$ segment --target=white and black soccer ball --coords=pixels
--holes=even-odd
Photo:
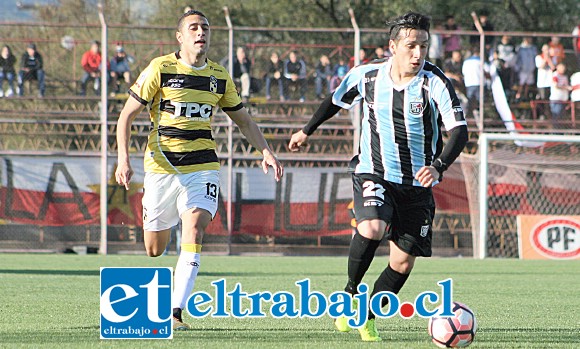
[[[61,38],[61,46],[67,50],[69,50],[69,51],[73,49],[76,43],[73,37],[69,35],[66,35]]]
[[[428,332],[432,339],[433,343],[442,348],[461,348],[466,347],[472,343],[475,337],[477,330],[477,322],[473,311],[463,303],[453,302],[452,305],[453,316],[449,317],[433,317],[429,319],[428,328]]]

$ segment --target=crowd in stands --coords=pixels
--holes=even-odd
[[[480,37],[471,35],[468,40],[464,40],[458,35],[452,33],[440,34],[436,32],[430,36],[429,60],[437,64],[451,80],[459,94],[465,97],[464,103],[466,115],[477,119],[480,94],[480,85],[484,85],[485,93],[489,95],[491,75],[496,74],[500,79],[508,102],[516,106],[530,105],[541,119],[551,119],[555,123],[561,121],[566,111],[575,106],[568,101],[578,102],[580,73],[568,72],[565,60],[564,46],[557,35],[549,38],[540,37],[536,38],[522,37],[520,42],[517,37],[505,35],[498,37],[486,34],[484,45],[485,57],[480,57]],[[474,14],[474,25],[471,30],[478,31],[476,21],[483,31],[492,32],[494,27],[488,18],[488,14],[484,13],[478,18]],[[445,23],[436,23],[434,28],[449,31],[461,30],[453,16],[447,16]],[[575,28],[573,41],[577,62],[571,62],[580,68],[580,25]],[[484,70],[484,81],[480,81],[482,59]]]
[[[10,97],[16,95],[22,96],[24,92],[24,82],[35,80],[38,82],[38,96],[43,97],[45,93],[45,76],[43,68],[43,62],[42,55],[38,52],[35,44],[31,43],[27,45],[26,52],[22,54],[20,61],[20,69],[16,75],[16,59],[11,49],[8,45],[4,45],[0,52],[0,97]],[[4,91],[4,80],[7,80],[8,89]],[[15,78],[17,83],[15,87]]]
[[[485,35],[485,57],[480,57],[479,35],[463,36],[452,32],[463,29],[455,22],[454,16],[450,15],[443,21],[435,22],[430,38],[428,60],[439,66],[450,79],[464,101],[466,116],[477,118],[481,84],[489,91],[490,78],[492,70],[501,80],[508,101],[514,105],[534,101],[539,116],[560,121],[569,106],[568,100],[578,102],[580,73],[576,73],[566,66],[564,47],[557,36],[549,38],[514,37],[506,35],[499,37]],[[246,47],[241,46],[236,49],[233,61],[233,78],[245,103],[253,96],[265,96],[266,100],[277,99],[282,102],[291,101],[304,102],[308,100],[322,99],[336,89],[346,74],[355,64],[354,56],[346,56],[341,53],[333,55],[322,53],[317,57],[310,57],[299,51],[270,51],[264,62],[256,62],[260,57],[249,57]],[[25,83],[38,82],[37,96],[45,96],[45,75],[42,56],[34,43],[30,43],[18,62],[9,45],[4,45],[0,52],[0,97],[22,96],[26,92]],[[134,61],[121,44],[116,44],[113,56],[107,63],[109,90],[114,94],[127,90],[132,81],[131,71]],[[80,95],[88,95],[87,90],[99,96],[102,53],[99,41],[93,41],[80,60],[83,71],[78,87]],[[391,55],[387,47],[379,46],[372,49],[364,48],[359,51],[360,64]],[[474,17],[474,24],[471,30],[477,30],[476,22],[485,32],[492,32],[494,28],[486,13],[481,13],[478,18]],[[573,29],[573,45],[577,61],[576,66],[580,68],[580,24]],[[484,81],[480,81],[480,66],[482,59],[484,64]],[[219,63],[228,66],[227,57]],[[254,73],[254,63],[260,66]]]
[[[37,97],[44,98],[46,89],[45,80],[45,72],[43,64],[43,57],[38,51],[35,43],[29,43],[20,59],[19,69],[17,74],[17,59],[9,45],[4,45],[0,50],[0,97],[24,96],[26,89],[26,83],[37,82]],[[80,95],[86,95],[87,85],[92,81],[92,88],[96,95],[100,94],[100,70],[101,58],[100,45],[99,41],[93,41],[89,49],[82,55],[81,64],[84,72],[80,82]],[[127,55],[122,45],[116,45],[115,56],[107,63],[108,73],[107,81],[111,86],[113,93],[119,93],[121,84],[125,82],[127,89],[132,82],[130,65],[134,62],[133,58]],[[3,85],[6,80],[7,88]]]

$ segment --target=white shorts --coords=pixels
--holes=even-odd
[[[144,193],[142,201],[143,209],[143,230],[148,231],[161,231],[175,226],[184,212],[193,208],[198,208],[206,210],[214,217],[218,206],[219,184],[219,170],[207,170],[184,174],[171,174],[145,173],[144,184]]]

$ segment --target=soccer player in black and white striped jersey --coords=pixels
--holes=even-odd
[[[291,136],[289,150],[296,151],[306,144],[309,136],[323,123],[343,108],[354,108],[362,99],[364,113],[361,126],[361,136],[358,153],[351,162],[356,221],[359,233],[354,235],[350,245],[346,291],[356,295],[358,286],[373,260],[375,252],[386,232],[390,250],[389,263],[376,281],[371,295],[384,291],[399,292],[413,268],[416,257],[431,257],[432,225],[435,209],[432,186],[442,180],[443,173],[460,154],[468,139],[466,122],[458,99],[450,81],[438,67],[425,60],[428,49],[430,17],[410,12],[391,21],[389,46],[393,58],[375,60],[351,70],[334,93],[325,100],[305,127]],[[373,312],[369,312],[368,321],[359,330],[362,341],[380,341]],[[351,331],[346,318],[337,318],[334,325],[341,331]],[[449,139],[445,147],[442,142],[441,125],[449,132]],[[383,297],[383,307],[387,303]]]

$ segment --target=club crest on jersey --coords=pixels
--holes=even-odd
[[[216,77],[212,75],[210,77],[210,92],[215,93],[213,94],[217,93],[218,87],[218,81]]]
[[[422,113],[423,107],[423,102],[410,102],[410,105],[409,112],[414,115],[419,115]]]

